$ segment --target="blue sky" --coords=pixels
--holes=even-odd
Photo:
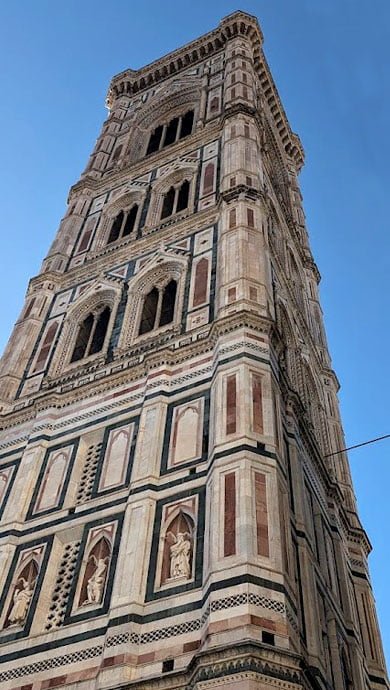
[[[388,278],[390,271],[389,248],[389,141],[390,5],[387,0],[260,0],[240,3],[240,8],[258,16],[265,36],[265,52],[293,129],[300,134],[306,153],[306,164],[301,180],[313,252],[322,275],[321,293],[331,354],[342,386],[340,397],[348,445],[390,432],[387,342],[390,335]],[[68,188],[79,178],[105,117],[104,101],[110,77],[126,68],[138,68],[216,26],[222,17],[238,8],[235,2],[219,0],[189,3],[184,1],[135,3],[128,0],[69,0],[65,3],[48,0],[21,0],[13,3],[0,2],[1,172],[1,307],[0,350],[4,345],[21,306],[29,277],[36,274],[63,215]],[[370,564],[385,648],[390,659],[390,599],[388,595],[390,503],[387,492],[390,483],[389,440],[349,454],[362,521],[374,546]]]

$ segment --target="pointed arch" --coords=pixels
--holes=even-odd
[[[124,238],[135,236],[140,220],[142,209],[146,194],[146,187],[138,188],[135,184],[124,193],[123,192],[108,201],[108,203],[104,206],[96,238],[95,250],[99,250],[112,243]]]
[[[27,562],[22,564],[16,574],[7,612],[4,624],[4,629],[13,626],[23,626],[25,624],[39,573],[39,565],[32,555]]]
[[[55,376],[68,367],[77,365],[85,359],[89,361],[94,357],[103,357],[107,351],[109,339],[121,293],[120,287],[96,282],[69,307],[64,322],[56,350],[54,354],[50,369],[50,373]]]
[[[169,517],[166,523],[162,534],[164,545],[161,565],[160,584],[163,585],[168,582],[180,579],[190,579],[192,576],[194,549],[194,539],[195,521],[192,515],[188,511],[181,507]]]
[[[171,329],[175,330],[180,327],[185,284],[185,278],[187,266],[187,259],[182,256],[174,256],[163,253],[157,255],[135,275],[129,285],[128,299],[118,346],[121,350],[125,349],[138,338],[158,329]]]
[[[147,226],[152,227],[174,214],[179,213],[190,212],[194,205],[195,185],[194,177],[198,167],[198,163],[182,163],[179,161],[162,175],[156,179],[153,184],[151,200],[147,220]]]
[[[164,148],[165,144],[166,133],[171,122],[177,119],[178,124],[173,142],[168,139],[169,144],[188,136],[193,130],[195,120],[196,121],[199,107],[201,88],[200,78],[196,76],[187,78],[187,84],[183,84],[183,79],[177,82],[173,81],[168,95],[160,87],[139,114],[135,122],[131,138],[125,156],[132,162]]]
[[[82,582],[79,594],[78,605],[80,607],[88,605],[100,605],[104,598],[104,596],[112,551],[112,546],[111,541],[105,533],[96,539],[90,546],[88,550]]]

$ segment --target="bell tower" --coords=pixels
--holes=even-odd
[[[299,138],[291,129],[262,50],[263,37],[256,18],[240,11],[225,17],[216,29],[139,70],[126,70],[112,79],[107,97],[108,115],[81,179],[70,189],[67,210],[39,274],[30,280],[25,303],[0,365],[0,681],[4,690],[153,688],[255,690],[381,690],[389,688],[367,565],[370,544],[357,515],[337,400],[338,383],[327,348],[318,291],[320,276],[310,250],[298,178],[305,157]]]

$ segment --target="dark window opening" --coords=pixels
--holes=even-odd
[[[138,205],[134,204],[130,210],[126,212],[122,210],[118,213],[113,222],[110,233],[107,243],[109,244],[118,240],[119,238],[127,236],[132,232],[135,226],[138,212]]]
[[[162,662],[162,671],[163,673],[167,672],[175,670],[174,669],[174,659],[167,659]]]
[[[94,314],[90,313],[84,320],[79,327],[75,345],[73,351],[70,362],[73,363],[91,355],[101,351],[103,347],[111,314],[110,307],[105,307],[100,313]]]
[[[139,336],[150,331],[154,328],[156,317],[159,298],[159,294],[158,289],[154,287],[148,294],[145,299],[143,307],[140,326],[139,331]]]
[[[191,134],[192,132],[194,120],[194,111],[193,110],[186,112],[183,116],[173,118],[167,125],[159,125],[151,134],[147,148],[146,155],[153,153]]]
[[[146,295],[143,306],[139,329],[139,336],[151,331],[156,328],[170,324],[174,318],[177,289],[177,284],[175,280],[171,280],[162,290],[155,287]]]
[[[147,155],[156,151],[158,151],[160,145],[162,133],[163,133],[163,127],[164,126],[160,125],[152,132],[149,142],[147,150]]]
[[[92,339],[88,354],[90,355],[99,352],[103,347],[109,321],[110,315],[110,310],[107,306],[100,314],[97,320]]]
[[[134,228],[137,216],[138,209],[138,205],[136,203],[130,210],[127,215],[126,221],[124,225],[122,236],[126,236],[130,234]]]
[[[275,646],[275,638],[274,634],[267,631],[262,631],[262,642]]]
[[[81,359],[85,356],[94,321],[94,318],[92,314],[89,314],[79,327],[79,329],[76,342],[71,359],[71,362],[77,361]]]
[[[124,212],[121,210],[117,215],[113,221],[109,237],[108,242],[109,243],[116,241],[119,237],[119,236],[123,222],[124,216]]]
[[[191,134],[193,126],[194,116],[194,111],[189,111],[183,116],[182,120],[182,124],[180,134],[180,138],[183,138]]]
[[[161,219],[168,217],[173,214],[173,211],[175,199],[175,190],[172,186],[165,195],[164,198],[161,216]]]
[[[187,208],[188,204],[189,194],[189,183],[186,179],[182,184],[179,190],[177,204],[176,208],[176,212],[178,212]]]
[[[170,121],[170,122],[167,127],[164,141],[163,145],[164,147],[173,143],[176,141],[177,131],[179,122],[179,118],[175,118]]]
[[[165,288],[162,298],[161,313],[160,315],[159,326],[163,326],[168,324],[172,322],[174,317],[175,301],[176,299],[177,285],[176,281],[172,280],[168,284]]]

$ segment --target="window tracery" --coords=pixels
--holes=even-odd
[[[163,332],[168,331],[175,331],[180,327],[185,288],[185,279],[187,267],[187,259],[182,256],[166,254],[163,250],[155,255],[152,260],[137,273],[129,283],[128,298],[119,339],[118,348],[122,351],[135,341],[153,330],[159,329]]]
[[[176,280],[172,280],[163,288],[158,289],[154,286],[146,296],[143,305],[139,329],[139,335],[142,335],[155,329],[169,324],[173,321],[175,309],[177,286]]]
[[[171,186],[168,191],[164,194],[161,215],[161,220],[184,210],[188,207],[190,184],[188,180],[184,180],[180,186]]]
[[[56,377],[64,370],[77,365],[83,360],[90,362],[103,357],[107,351],[109,343],[109,336],[111,332],[121,295],[121,290],[119,286],[98,281],[93,283],[71,304],[65,317],[59,337],[50,366],[50,375]]]
[[[139,207],[138,204],[134,204],[127,210],[120,210],[114,218],[111,227],[109,236],[107,242],[109,244],[129,235],[130,235],[135,228],[138,214]]]
[[[72,355],[69,361],[72,363],[88,357],[101,351],[104,344],[111,314],[111,310],[107,305],[93,312],[90,312],[80,325],[78,331]]]
[[[162,149],[169,145],[174,143],[190,135],[192,132],[194,120],[194,110],[189,110],[184,115],[174,117],[166,124],[160,124],[153,130],[150,136],[148,146],[146,152],[146,156]]]

